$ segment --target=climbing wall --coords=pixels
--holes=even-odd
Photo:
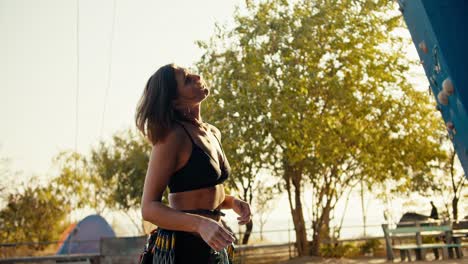
[[[468,0],[451,0],[447,1],[437,0],[399,0],[398,3],[419,55],[423,67],[430,84],[430,88],[436,98],[437,104],[436,108],[440,111],[447,128],[447,132],[453,143],[458,156],[465,172],[465,176],[468,177],[468,118],[467,114],[468,96]]]

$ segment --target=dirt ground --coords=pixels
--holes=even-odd
[[[374,264],[387,263],[389,264],[393,262],[387,260],[383,258],[367,258],[347,259],[341,258],[343,259],[334,259],[326,258],[328,259],[317,257],[303,257],[280,263],[283,264],[314,264],[318,263],[333,264]],[[468,264],[468,257],[466,256],[462,259],[438,260],[422,261],[415,261],[416,264],[436,264],[434,263],[441,264]],[[399,259],[392,263],[399,263],[400,261]]]

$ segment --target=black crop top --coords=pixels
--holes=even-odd
[[[231,169],[227,160],[219,139],[215,136],[222,150],[223,156],[222,168],[218,168],[217,163],[212,157],[196,144],[190,134],[182,124],[180,124],[189,137],[192,143],[192,149],[191,154],[186,164],[178,170],[170,177],[168,186],[171,194],[173,193],[199,189],[216,185],[223,182],[228,178]]]

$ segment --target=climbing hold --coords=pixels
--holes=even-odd
[[[439,60],[438,51],[438,47],[436,46],[434,46],[433,51],[434,68],[434,72],[438,74],[439,73],[441,72],[441,68]]]
[[[448,96],[444,91],[440,91],[437,96],[439,103],[443,105],[448,105]]]
[[[454,125],[453,122],[449,121],[446,124],[447,131],[449,132],[451,136],[457,135],[455,134],[457,133]]]
[[[418,44],[420,45],[418,45],[421,50],[426,54],[428,53],[428,49],[424,41],[423,41]]]
[[[429,77],[430,84],[434,86],[434,87],[438,87],[438,83],[437,83],[435,75],[433,75]]]
[[[454,124],[452,123],[454,122],[448,121],[446,124],[447,129],[449,130],[453,130],[454,128]]]
[[[449,96],[453,94],[454,90],[454,88],[452,82],[450,78],[446,78],[443,82],[442,84],[443,90],[448,96],[449,94]]]

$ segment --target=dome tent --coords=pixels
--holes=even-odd
[[[102,216],[98,215],[89,215],[80,221],[76,224],[71,224],[75,227],[68,228],[65,234],[66,238],[60,246],[56,254],[59,255],[71,254],[88,253],[99,253],[100,249],[100,239],[103,237],[115,237],[115,233],[112,228]]]

